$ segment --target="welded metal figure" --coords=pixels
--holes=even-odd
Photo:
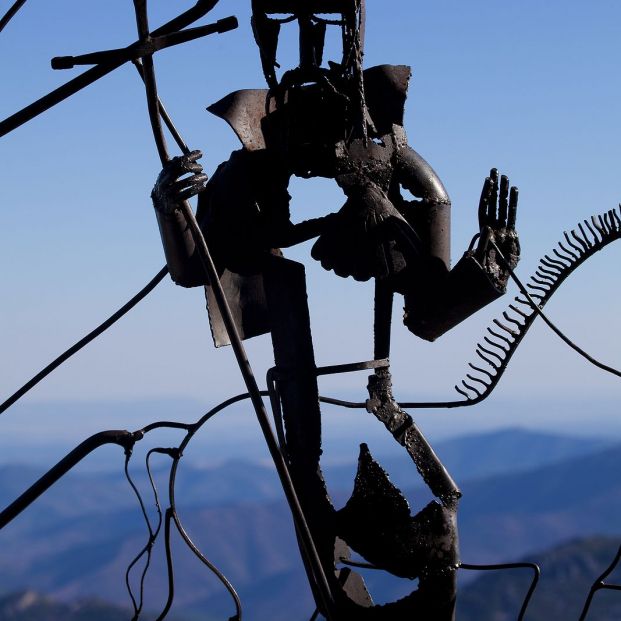
[[[470,248],[451,271],[450,266],[450,199],[432,167],[407,144],[402,118],[411,69],[405,66],[384,65],[361,70],[365,4],[359,0],[253,0],[252,25],[269,89],[235,91],[208,109],[229,123],[244,146],[218,167],[209,182],[197,162],[200,152],[172,160],[157,178],[153,197],[170,274],[182,286],[205,285],[213,337],[217,346],[228,344],[228,333],[198,260],[194,241],[178,202],[199,193],[197,218],[212,254],[241,338],[271,333],[275,358],[273,403],[284,419],[283,450],[330,588],[334,610],[322,610],[330,619],[454,619],[455,572],[459,563],[456,518],[459,490],[409,415],[393,399],[389,367],[391,310],[395,291],[405,296],[405,325],[416,336],[432,341],[505,292],[509,271],[520,258],[515,223],[518,191],[494,170],[483,184],[478,229]],[[339,276],[376,281],[374,361],[375,373],[370,377],[368,408],[405,448],[436,499],[413,518],[407,502],[363,444],[353,494],[343,509],[335,511],[321,474],[321,416],[303,265],[284,258],[279,250],[315,238],[312,256]],[[318,176],[334,179],[347,197],[339,211],[295,224],[291,221],[287,188],[292,175],[305,178]],[[418,587],[408,598],[376,607],[358,574],[338,566],[348,559],[351,548],[376,567],[408,579],[418,579]],[[300,54],[298,66],[277,76],[278,35],[283,24],[299,27]],[[340,27],[343,45],[342,59],[323,65],[324,38],[328,27]],[[317,578],[307,565],[310,584],[321,609]],[[506,265],[497,261],[495,245],[509,261]],[[401,189],[409,191],[416,200],[405,200]]]

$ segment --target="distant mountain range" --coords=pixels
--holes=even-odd
[[[601,438],[582,438],[534,432],[520,429],[507,429],[501,431],[461,437],[438,443],[434,448],[447,468],[458,482],[505,473],[517,473],[594,452],[611,445],[611,441]],[[178,474],[179,497],[183,497],[185,503],[209,507],[282,498],[282,490],[273,467],[235,459],[218,466],[202,468],[183,461]],[[136,506],[123,472],[123,450],[118,449],[117,469],[85,474],[78,467],[38,500],[36,505],[59,516],[83,515],[92,511],[99,512],[104,506],[109,509]],[[6,506],[42,475],[46,472],[41,466],[15,465],[0,466],[0,507]],[[396,445],[393,455],[374,455],[400,487],[404,489],[421,486],[410,459],[401,448]],[[323,470],[331,489],[346,492],[351,490],[355,473],[357,455],[351,455],[349,462],[336,466],[329,466]],[[144,466],[136,456],[131,462],[130,471],[141,489],[149,487]],[[164,468],[160,459],[155,468],[160,484],[166,485]]]
[[[594,579],[610,564],[620,540],[611,538],[597,537],[575,540],[538,554],[538,559],[544,570],[527,610],[527,621],[548,621],[555,619],[566,621],[576,621],[579,617]],[[460,590],[458,596],[457,621],[514,621],[523,603],[532,578],[532,572],[527,569],[488,572]],[[92,599],[65,603],[32,591],[23,591],[0,597],[0,621],[128,621],[131,615],[129,609]],[[283,604],[302,586],[290,573],[283,576],[278,574],[255,585],[253,596],[260,601],[252,611],[252,618],[268,620],[282,617]],[[589,621],[618,621],[621,617],[621,593],[600,590],[593,599],[588,615]],[[218,610],[212,605],[199,613],[171,616],[169,621],[192,621],[199,618],[203,621],[225,620],[230,612],[225,609]],[[619,570],[609,578],[609,583],[619,584]],[[256,596],[259,591],[267,591],[271,596],[270,601]],[[154,613],[143,616],[145,621],[153,621]]]
[[[597,537],[575,540],[536,555],[543,569],[540,582],[528,607],[526,617],[530,621],[577,621],[580,615],[593,582],[610,564],[620,543],[619,539]],[[458,599],[458,621],[515,621],[529,587],[532,575],[530,570],[518,570],[488,572],[460,591]],[[621,617],[621,592],[599,591],[594,598],[588,614],[588,621],[618,621]],[[610,577],[609,582],[619,584],[619,571]]]
[[[621,534],[621,483],[617,476],[621,466],[621,446],[610,447],[606,441],[566,438],[514,431],[465,438],[438,445],[438,452],[460,483],[464,494],[459,515],[462,558],[466,563],[507,562],[528,556],[544,565],[549,560],[539,552],[580,536]],[[132,557],[146,544],[147,533],[140,512],[120,472],[86,476],[75,474],[64,480],[0,533],[0,572],[4,594],[27,588],[70,602],[95,596],[113,604],[127,603],[123,574]],[[291,520],[271,469],[254,464],[238,462],[207,470],[182,466],[177,494],[180,514],[188,531],[211,561],[221,569],[238,589],[245,605],[245,618],[254,621],[292,621],[287,603],[295,592],[297,608],[309,619],[314,608],[298,555]],[[182,545],[173,528],[173,550],[177,585],[174,611],[181,616],[227,618],[234,613],[230,599],[215,577]],[[413,584],[368,570],[364,575],[377,602],[407,594]],[[154,610],[164,604],[166,589],[165,564],[161,548],[155,547],[152,573],[147,580],[148,606]],[[34,477],[31,471],[8,467],[0,472],[0,495],[6,499],[16,496]],[[354,465],[328,469],[327,478],[341,502],[348,497]],[[382,462],[400,487],[415,480],[413,467],[406,462],[384,458]],[[426,499],[419,484],[403,490],[412,501],[414,512]],[[143,476],[136,476],[153,519],[156,513]],[[165,492],[164,472],[159,468],[157,479]],[[463,588],[464,594],[477,586],[478,580]],[[612,541],[609,556],[616,550]]]
[[[69,604],[59,602],[54,599],[32,591],[25,591],[10,594],[0,598],[0,621],[127,621],[130,617],[129,610],[114,606],[103,602],[91,600],[76,602]]]

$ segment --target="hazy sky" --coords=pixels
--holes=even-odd
[[[413,68],[405,121],[410,143],[436,168],[453,200],[452,257],[457,260],[476,230],[476,208],[483,179],[494,165],[520,188],[519,229],[524,257],[518,272],[526,278],[563,233],[583,218],[615,207],[621,199],[621,144],[619,58],[621,4],[615,0],[522,0],[515,2],[440,0],[425,3],[408,0],[368,0],[366,67],[381,63],[408,64]],[[1,180],[0,279],[1,400],[140,289],[165,262],[149,194],[160,167],[148,120],[143,88],[133,67],[125,66],[0,141]],[[230,348],[213,349],[201,289],[185,290],[166,282],[125,319],[41,384],[1,420],[16,432],[40,424],[50,403],[189,399],[207,406],[243,389]],[[446,433],[459,428],[528,424],[597,432],[592,423],[617,425],[612,404],[619,396],[619,380],[587,365],[540,325],[525,340],[498,389],[483,410],[419,415]],[[6,117],[83,70],[51,71],[50,57],[124,46],[136,39],[131,1],[31,0],[0,36],[0,117]],[[264,86],[249,26],[249,2],[223,0],[202,24],[234,13],[241,23],[238,30],[160,52],[155,59],[160,95],[188,144],[205,152],[203,163],[208,174],[239,145],[229,127],[204,108],[234,89]],[[396,300],[393,366],[397,396],[402,399],[448,399],[474,357],[475,343],[511,300],[508,295],[432,345],[418,340],[401,325],[401,300]],[[309,243],[286,253],[306,263],[318,365],[368,359],[372,354],[372,286],[335,277],[311,261]],[[584,347],[609,364],[621,366],[618,328],[620,243],[590,261],[568,281],[547,308],[552,318]],[[331,180],[293,181],[293,217],[299,220],[339,209],[344,197]],[[324,392],[365,399],[365,373],[322,382]],[[190,6],[191,2],[151,0],[150,13],[152,29]],[[260,382],[270,364],[269,338],[261,337],[246,344]],[[70,426],[81,433],[116,425],[75,417]],[[35,404],[43,417],[27,418]],[[568,399],[580,399],[580,406],[567,407]],[[2,1],[1,13],[13,2]],[[131,418],[122,425],[137,426]]]

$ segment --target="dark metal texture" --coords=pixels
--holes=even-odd
[[[343,509],[338,512],[338,535],[357,552],[374,565],[398,576],[411,579],[432,574],[451,572],[457,568],[458,558],[454,512],[434,501],[430,503],[413,518],[410,514],[410,507],[404,496],[390,481],[386,473],[372,457],[366,444],[362,444],[353,494]]]

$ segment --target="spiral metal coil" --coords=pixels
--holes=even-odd
[[[564,240],[560,241],[550,254],[546,254],[540,261],[535,273],[526,285],[531,299],[542,309],[564,281],[581,265],[589,258],[612,242],[621,238],[621,204],[617,210],[611,210],[603,214],[592,217],[578,224],[577,228],[563,234]],[[476,354],[484,365],[469,363],[471,371],[454,389],[467,399],[463,404],[473,405],[485,399],[494,389],[499,382],[517,348],[538,315],[531,302],[521,295],[517,295],[502,316],[502,320],[497,319],[493,321],[494,327],[487,327],[487,335],[477,344]]]

